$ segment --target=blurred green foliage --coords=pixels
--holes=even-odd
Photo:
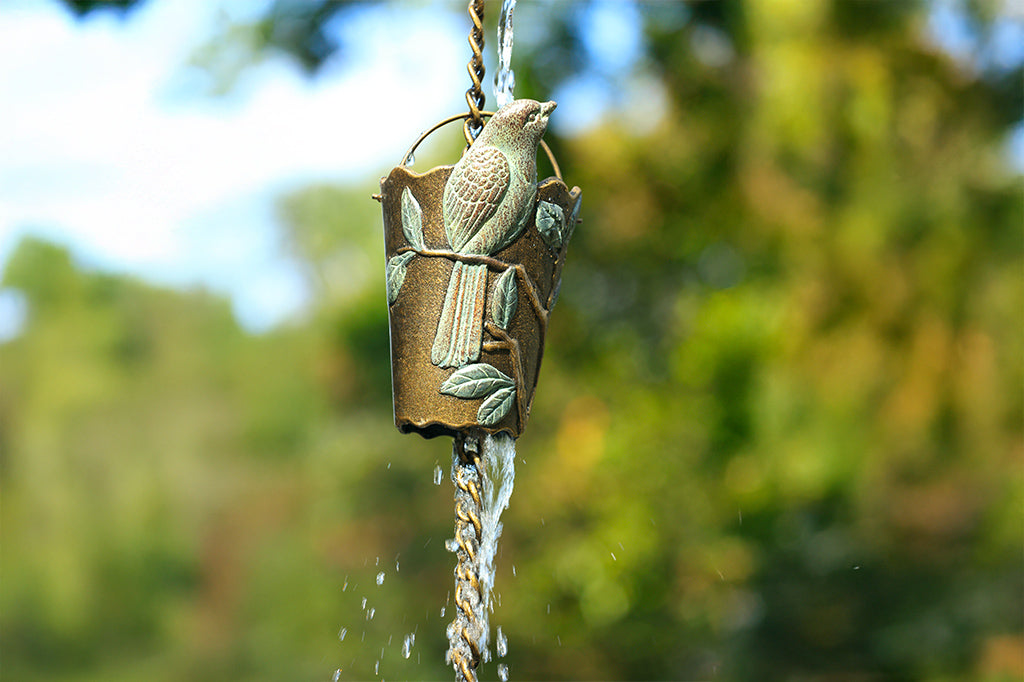
[[[576,231],[530,426],[520,445],[519,473],[498,559],[496,623],[508,634],[514,679],[1015,680],[1024,675],[1022,560],[1024,368],[1021,185],[1005,162],[1007,132],[1020,116],[1020,73],[966,68],[922,38],[926,8],[911,3],[749,2],[642,5],[645,53],[629,74],[608,75],[613,88],[644,83],[648,97],[627,98],[602,125],[570,140],[549,136],[568,180],[584,188],[584,224]],[[0,460],[3,534],[0,633],[5,680],[273,680],[395,678],[446,679],[443,606],[451,607],[451,489],[432,485],[433,466],[448,467],[448,443],[399,436],[391,424],[387,328],[378,209],[366,187],[313,186],[282,199],[280,215],[292,255],[306,263],[318,297],[309,321],[253,336],[238,328],[225,302],[203,291],[172,291],[78,267],[64,249],[27,239],[9,260],[1,282],[26,296],[30,316],[21,336],[0,346]],[[545,15],[549,33],[517,52],[518,94],[542,96],[587,64],[581,53],[560,62],[585,6],[558,3],[520,9]],[[410,660],[399,655],[404,635],[418,635]],[[994,18],[978,6],[978,26]]]

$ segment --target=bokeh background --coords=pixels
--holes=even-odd
[[[518,475],[501,542],[493,623],[507,635],[512,679],[837,680],[1020,680],[1024,675],[1024,236],[1022,90],[1024,11],[1017,2],[750,0],[725,3],[535,2],[516,8],[516,95],[560,101],[547,139],[585,202],[552,324],[531,424],[519,444]],[[368,196],[423,128],[465,107],[468,20],[462,3],[201,2],[197,0],[3,2],[0,15],[0,521],[0,676],[11,681],[446,679],[444,629],[452,614],[452,486],[432,479],[450,460],[450,442],[398,435],[392,424],[380,209]],[[430,139],[414,167],[454,162],[461,146],[456,129]],[[497,3],[487,3],[488,84],[493,76]]]

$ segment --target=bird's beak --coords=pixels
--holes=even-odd
[[[542,114],[546,117],[550,116],[551,112],[553,112],[557,105],[557,103],[553,101],[549,101],[541,104],[541,110]]]

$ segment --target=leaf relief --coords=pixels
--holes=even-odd
[[[386,268],[386,287],[387,297],[389,305],[395,303],[405,279],[407,266],[410,260],[415,256],[414,252],[410,251],[392,257],[387,263]]]
[[[507,329],[516,311],[518,304],[518,293],[514,269],[509,268],[498,278],[493,291],[490,303],[490,314],[493,322],[502,329]]]
[[[422,210],[408,186],[403,191],[401,198],[403,232],[410,246],[418,250],[424,250],[424,243],[422,223]]]
[[[497,391],[508,389],[514,389],[514,383],[512,379],[493,366],[485,363],[476,363],[461,368],[457,370],[443,382],[439,390],[443,394],[465,399],[473,399],[491,395]]]
[[[515,387],[509,387],[500,389],[489,396],[480,407],[477,414],[477,419],[480,424],[486,426],[494,426],[504,418],[511,409],[515,402],[516,392]]]
[[[564,229],[564,214],[561,206],[545,201],[541,201],[538,206],[536,218],[536,226],[542,238],[550,248],[557,251],[562,246]]]

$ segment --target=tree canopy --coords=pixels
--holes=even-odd
[[[1024,676],[1022,560],[1024,327],[1024,201],[1005,146],[1022,113],[1021,67],[985,58],[993,25],[1009,19],[981,3],[962,6],[977,42],[969,65],[939,50],[924,35],[928,4],[746,1],[723,3],[641,3],[642,51],[626,72],[607,73],[591,64],[578,25],[592,3],[542,3],[517,9],[521,32],[543,15],[544,34],[516,49],[517,96],[545,97],[582,73],[601,79],[617,97],[599,124],[571,137],[548,136],[568,181],[583,188],[584,204],[551,327],[530,427],[519,443],[518,478],[501,540],[494,616],[509,640],[508,662],[513,679],[1010,680]],[[0,560],[0,648],[7,677],[25,680],[257,680],[395,677],[446,679],[443,608],[451,609],[451,489],[433,484],[433,467],[449,465],[448,443],[401,436],[393,429],[380,219],[369,179],[360,186],[312,186],[281,197],[279,218],[287,246],[317,284],[315,309],[307,321],[254,336],[239,328],[226,302],[204,291],[177,291],[80,267],[62,247],[26,239],[6,263],[1,286],[21,291],[29,313],[21,335],[0,345],[0,462],[4,545]],[[274,1],[260,20],[265,49],[284,50],[313,72],[334,49],[324,26],[344,19],[347,3]],[[399,653],[407,633],[417,634],[410,659]],[[82,12],[103,3],[65,2]]]

